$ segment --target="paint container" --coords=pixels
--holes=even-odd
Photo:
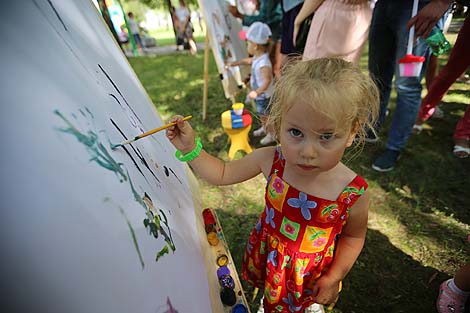
[[[242,115],[244,108],[244,104],[242,103],[234,103],[232,106],[232,108],[235,114],[238,115]]]
[[[219,267],[225,266],[228,262],[228,258],[227,255],[223,254],[219,256],[218,255],[216,262]]]
[[[211,232],[207,234],[207,239],[210,245],[214,246],[218,245],[219,241],[219,238],[218,238],[216,233],[215,232]]]
[[[217,276],[219,280],[222,276],[226,275],[230,275],[230,271],[227,266],[222,266],[218,269],[217,270]]]
[[[247,313],[248,311],[245,305],[244,305],[240,303],[238,304],[233,307],[231,312],[234,313]]]
[[[212,209],[207,208],[205,209],[204,209],[202,213],[205,225],[210,224],[216,224],[216,220],[211,210]]]
[[[235,283],[231,275],[223,275],[223,276],[219,278],[219,283],[221,287],[225,288],[229,288],[234,289],[235,287]]]
[[[223,304],[228,306],[232,306],[235,305],[236,301],[236,295],[233,289],[229,288],[223,288],[220,293],[220,297]]]
[[[425,57],[421,56],[416,56],[412,54],[408,54],[399,60],[399,68],[400,76],[403,77],[418,77],[420,74],[422,67],[423,64],[425,60]]]

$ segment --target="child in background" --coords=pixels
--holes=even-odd
[[[248,53],[253,56],[231,63],[231,66],[247,65],[251,65],[251,73],[250,84],[251,90],[248,95],[249,99],[254,99],[256,104],[256,110],[262,124],[260,128],[254,131],[254,136],[258,136],[267,135],[259,141],[262,145],[266,145],[275,141],[273,135],[267,131],[265,124],[267,119],[267,107],[273,91],[273,74],[272,65],[269,56],[271,31],[267,25],[261,22],[254,22],[249,28],[246,35],[247,41],[247,47]]]
[[[363,247],[367,228],[369,197],[365,180],[341,162],[345,150],[353,144],[355,137],[364,138],[366,129],[372,125],[377,114],[379,98],[377,88],[369,76],[347,61],[333,58],[323,58],[294,63],[287,66],[275,85],[267,123],[274,131],[280,145],[260,148],[238,160],[226,163],[204,151],[191,126],[178,115],[171,119],[176,125],[167,129],[166,135],[178,150],[176,154],[180,160],[187,161],[199,176],[214,185],[226,185],[240,183],[262,173],[267,179],[265,194],[265,207],[249,238],[243,259],[242,272],[243,278],[257,287],[264,288],[264,312],[300,312],[315,304],[330,304],[337,299],[341,282],[351,269]]]

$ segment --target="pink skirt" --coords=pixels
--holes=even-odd
[[[303,59],[311,59],[336,56],[352,62],[358,64],[361,56],[364,44],[368,37],[369,28],[372,16],[372,10],[367,0],[325,0],[318,8],[315,12],[306,42]]]

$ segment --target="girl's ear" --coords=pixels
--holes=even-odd
[[[349,134],[346,144],[346,147],[350,147],[353,143],[359,130],[359,124],[356,124],[351,130],[350,136]]]

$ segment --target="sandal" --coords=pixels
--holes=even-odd
[[[458,158],[468,158],[470,155],[470,147],[466,147],[459,145],[454,145],[453,150],[453,154]]]
[[[466,296],[462,295],[459,295],[455,293],[449,288],[448,284],[450,280],[445,281],[440,285],[438,297],[436,301],[436,308],[439,313],[451,313],[449,312],[458,313],[465,313],[465,306]]]

